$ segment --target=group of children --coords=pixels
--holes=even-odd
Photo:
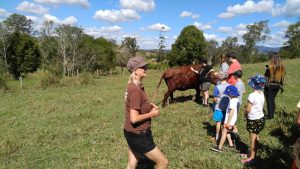
[[[245,87],[243,81],[241,80],[242,74],[242,70],[238,70],[233,73],[233,75],[237,82],[233,85],[227,84],[228,74],[225,72],[220,72],[219,76],[220,78],[220,83],[215,86],[213,93],[215,106],[214,105],[213,119],[216,123],[216,135],[215,139],[217,144],[210,149],[217,152],[222,152],[224,144],[227,138],[229,148],[235,148],[234,143],[231,137],[231,132],[236,138],[238,135],[238,129],[236,125],[239,110],[242,103],[242,97],[245,92]],[[264,76],[258,74],[248,79],[248,84],[253,90],[253,92],[249,94],[244,110],[244,114],[247,121],[247,130],[250,134],[250,150],[249,154],[242,154],[243,159],[240,161],[245,164],[254,162],[256,152],[256,148],[258,140],[258,136],[259,132],[263,129],[265,123],[264,112],[263,114],[264,96],[263,89],[266,82]]]

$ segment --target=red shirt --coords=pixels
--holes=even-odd
[[[241,70],[241,66],[239,62],[237,60],[233,60],[232,64],[229,66],[228,72],[227,72],[229,76],[228,75],[228,79],[227,82],[232,85],[235,85],[237,81],[236,80],[233,75],[234,72],[238,70]]]

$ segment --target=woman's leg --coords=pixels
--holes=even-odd
[[[128,161],[127,168],[125,169],[135,169],[137,165],[140,158],[140,156],[136,153],[134,153],[129,147],[128,156]]]
[[[279,90],[280,89],[276,89],[278,88],[274,86],[269,86],[266,93],[268,113],[268,117],[271,118],[275,117],[274,116],[276,106],[275,103],[275,98]]]
[[[149,152],[145,153],[144,155],[149,159],[155,162],[157,166],[157,168],[155,169],[166,169],[168,166],[168,160],[164,154],[156,147],[154,149]]]

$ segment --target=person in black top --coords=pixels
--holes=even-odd
[[[207,64],[207,62],[208,61],[204,60],[202,62],[203,65],[201,69],[199,70],[195,70],[192,66],[190,69],[198,75],[199,87],[202,92],[202,96],[203,104],[204,106],[208,106],[208,101],[209,95],[208,91],[210,87],[211,83],[211,79],[209,75],[210,72],[214,70],[212,66]]]

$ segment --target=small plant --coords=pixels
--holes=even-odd
[[[46,73],[45,72],[45,77],[43,77],[40,83],[40,85],[43,89],[44,88],[52,86],[56,86],[59,85],[60,82],[59,77],[52,73],[48,73],[50,72]]]

